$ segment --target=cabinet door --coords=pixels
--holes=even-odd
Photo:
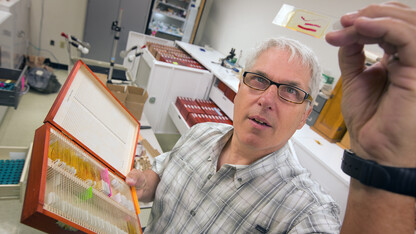
[[[176,97],[180,96],[203,99],[208,97],[208,90],[211,84],[212,78],[212,74],[206,71],[199,71],[196,69],[191,69],[180,66],[174,66],[163,63],[157,63],[152,68],[147,89],[148,89],[149,97],[144,109],[145,114],[149,121],[149,122],[154,129],[155,133],[177,133],[178,131],[171,120],[168,115],[169,104],[176,101]]]
[[[171,77],[172,70],[170,67],[156,64],[152,61],[150,61],[154,64],[150,64],[150,73],[148,78],[147,89],[149,96],[144,107],[144,113],[146,116],[150,125],[151,125],[155,132],[158,132],[159,127],[160,117],[162,114],[162,107],[166,95],[165,95],[169,88]]]
[[[151,0],[129,1],[97,0],[88,0],[87,11],[84,30],[84,41],[89,42],[92,46],[88,54],[82,56],[94,60],[105,61],[109,61],[112,55],[111,50],[114,44],[114,33],[111,29],[112,22],[118,20],[118,15],[122,9],[121,29],[119,37],[115,59],[115,64],[123,64],[123,59],[119,55],[122,50],[127,50],[132,47],[126,48],[127,40],[129,32],[132,31],[141,33],[145,33],[146,24],[152,1]]]
[[[331,142],[335,142],[340,140],[346,131],[346,128],[341,111],[342,85],[341,78],[340,78],[332,93],[330,97],[323,108],[318,118],[312,128],[314,130]]]

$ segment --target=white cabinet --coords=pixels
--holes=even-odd
[[[0,67],[8,68],[11,69],[12,67],[12,56],[13,40],[11,34],[12,36],[12,16],[9,12],[0,11]]]
[[[209,71],[198,69],[157,61],[146,48],[145,49],[140,62],[138,73],[138,79],[147,79],[147,84],[146,88],[149,96],[144,108],[144,112],[150,124],[156,133],[177,133],[178,131],[171,120],[168,115],[169,104],[176,101],[177,96],[182,96],[201,99],[207,99],[209,90],[212,80],[212,75]]]
[[[0,11],[7,12],[11,14],[11,28],[5,29],[2,30],[1,34],[4,34],[0,37],[10,37],[11,43],[3,42],[3,40],[0,42],[2,47],[1,56],[3,61],[1,66],[12,69],[18,69],[24,60],[24,55],[27,54],[29,38],[29,12],[30,4],[28,0],[10,0],[8,1],[0,1]]]
[[[204,66],[213,74],[214,78],[211,89],[210,88],[209,98],[233,121],[233,111],[234,105],[232,101],[229,96],[224,93],[223,89],[219,87],[220,82],[228,91],[233,93],[237,93],[240,80],[239,75],[230,69],[222,67],[218,64],[220,59],[227,57],[217,51],[213,50],[208,50],[199,46],[183,42],[176,42],[178,46],[185,50],[188,53],[196,60]]]
[[[128,35],[128,38],[125,50],[127,52],[126,56],[123,61],[123,66],[127,68],[137,85],[143,87],[147,87],[147,80],[144,80],[143,77],[137,80],[137,74],[138,68],[143,57],[138,55],[142,50],[141,48],[146,45],[147,42],[151,42],[170,46],[174,46],[174,42],[169,40],[164,39],[146,35],[138,32],[130,31]],[[135,46],[137,49],[132,50]],[[146,68],[141,68],[144,69]]]

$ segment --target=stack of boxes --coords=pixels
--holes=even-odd
[[[232,125],[232,121],[218,108],[215,103],[209,100],[195,99],[184,97],[178,97],[175,104],[178,109],[183,117],[190,127],[196,124],[206,122],[212,122],[223,123]]]
[[[206,70],[203,66],[186,53],[186,52],[179,48],[155,43],[147,42],[146,46],[151,54],[153,55],[156,60],[168,63],[185,66],[198,69]]]
[[[230,88],[225,84],[219,80],[218,79],[218,83],[217,85],[218,89],[220,89],[229,100],[234,103],[234,99],[236,95],[236,93]]]

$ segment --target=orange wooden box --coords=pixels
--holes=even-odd
[[[139,134],[140,124],[82,61],[78,61],[73,68],[44,121],[44,125],[36,130],[34,140],[31,160],[21,220],[25,224],[49,233],[74,233],[74,231],[89,233],[142,233],[138,215],[140,211],[135,191],[124,182],[126,175],[132,168]]]

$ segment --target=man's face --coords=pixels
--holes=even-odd
[[[245,145],[253,147],[256,151],[264,155],[275,151],[281,148],[287,142],[297,129],[302,128],[312,108],[306,108],[307,100],[301,104],[290,103],[279,97],[277,88],[274,84],[264,91],[255,90],[240,82],[239,90],[234,101],[234,133],[236,140]],[[309,90],[310,72],[308,68],[300,64],[299,59],[296,57],[289,62],[290,53],[276,48],[271,48],[260,55],[254,65],[249,71],[262,74],[274,82],[293,85],[307,91]]]

